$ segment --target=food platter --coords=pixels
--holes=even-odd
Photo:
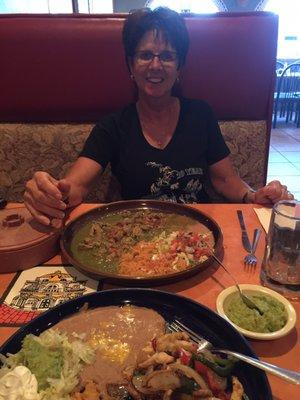
[[[151,289],[131,288],[125,289],[116,289],[93,293],[65,303],[50,310],[23,327],[17,332],[5,343],[1,349],[1,354],[14,353],[20,350],[22,340],[30,333],[38,335],[63,319],[73,315],[87,305],[92,309],[100,307],[112,306],[120,306],[128,304],[150,308],[158,312],[167,322],[171,322],[176,319],[180,320],[188,327],[212,342],[214,346],[221,348],[225,348],[242,353],[249,356],[256,357],[248,343],[228,322],[206,307],[196,302],[181,296],[169,293]],[[234,372],[242,383],[250,400],[272,400],[272,395],[268,381],[264,372],[246,364],[238,363]]]
[[[174,203],[149,200],[131,200],[112,203],[93,209],[81,215],[67,225],[64,230],[61,236],[60,243],[62,254],[65,260],[73,265],[83,273],[94,278],[121,285],[140,286],[150,286],[164,284],[180,280],[193,275],[205,269],[213,262],[213,258],[209,254],[199,261],[190,266],[185,269],[177,270],[171,270],[162,274],[158,273],[154,275],[141,275],[137,273],[134,275],[110,269],[110,262],[106,262],[105,268],[101,268],[82,258],[76,249],[78,245],[78,237],[82,237],[82,232],[87,230],[95,221],[101,221],[107,218],[113,218],[116,214],[121,215],[125,212],[134,215],[140,213],[149,213],[158,214],[169,221],[182,218],[178,223],[181,230],[188,229],[186,221],[191,221],[199,231],[203,230],[204,234],[211,237],[212,242],[210,246],[217,255],[222,249],[223,236],[220,227],[211,217],[192,207]],[[97,244],[100,250],[105,244],[104,240],[100,240]],[[151,230],[151,235],[155,234],[155,228]],[[122,242],[115,251],[123,247]],[[122,216],[122,221],[126,219]]]

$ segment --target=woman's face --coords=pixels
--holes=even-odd
[[[171,95],[172,88],[179,74],[178,67],[178,60],[176,52],[174,48],[164,40],[163,36],[160,32],[157,36],[156,31],[149,31],[143,36],[138,45],[131,63],[131,72],[137,85],[140,95],[145,95],[155,98],[159,98]]]

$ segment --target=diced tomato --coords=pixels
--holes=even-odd
[[[194,254],[195,257],[198,258],[202,255],[202,253],[200,249],[198,248],[196,248]]]
[[[197,360],[195,360],[194,363],[194,368],[198,373],[206,378],[207,374],[208,367],[201,362]]]
[[[193,244],[197,244],[197,243],[199,239],[198,235],[194,235],[191,239],[191,243]]]
[[[191,354],[187,352],[183,349],[180,349],[179,352],[179,358],[182,364],[187,365],[189,365],[191,360]]]

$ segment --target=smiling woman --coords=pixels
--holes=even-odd
[[[231,202],[254,202],[262,204],[270,204],[282,199],[288,199],[293,197],[281,183],[276,181],[253,192],[236,172],[229,157],[230,152],[221,133],[218,123],[210,106],[203,100],[189,99],[175,95],[175,83],[180,77],[189,47],[189,37],[185,21],[180,14],[170,9],[161,7],[152,11],[148,8],[136,10],[128,15],[123,26],[123,43],[127,65],[137,90],[138,101],[102,118],[92,131],[79,157],[67,174],[65,179],[57,180],[45,172],[40,171],[28,182],[24,196],[26,205],[35,218],[44,224],[51,224],[56,227],[60,226],[64,217],[66,208],[80,203],[88,193],[94,181],[110,163],[114,174],[120,182],[123,199],[152,199],[184,203],[206,203],[211,201],[208,190],[211,186],[219,195]]]

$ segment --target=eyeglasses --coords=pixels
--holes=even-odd
[[[135,54],[135,59],[138,63],[142,65],[145,64],[149,64],[153,61],[155,57],[159,57],[158,58],[163,65],[170,65],[177,61],[177,53],[172,51],[163,51],[163,52],[159,54],[155,54],[150,51],[137,51]]]

